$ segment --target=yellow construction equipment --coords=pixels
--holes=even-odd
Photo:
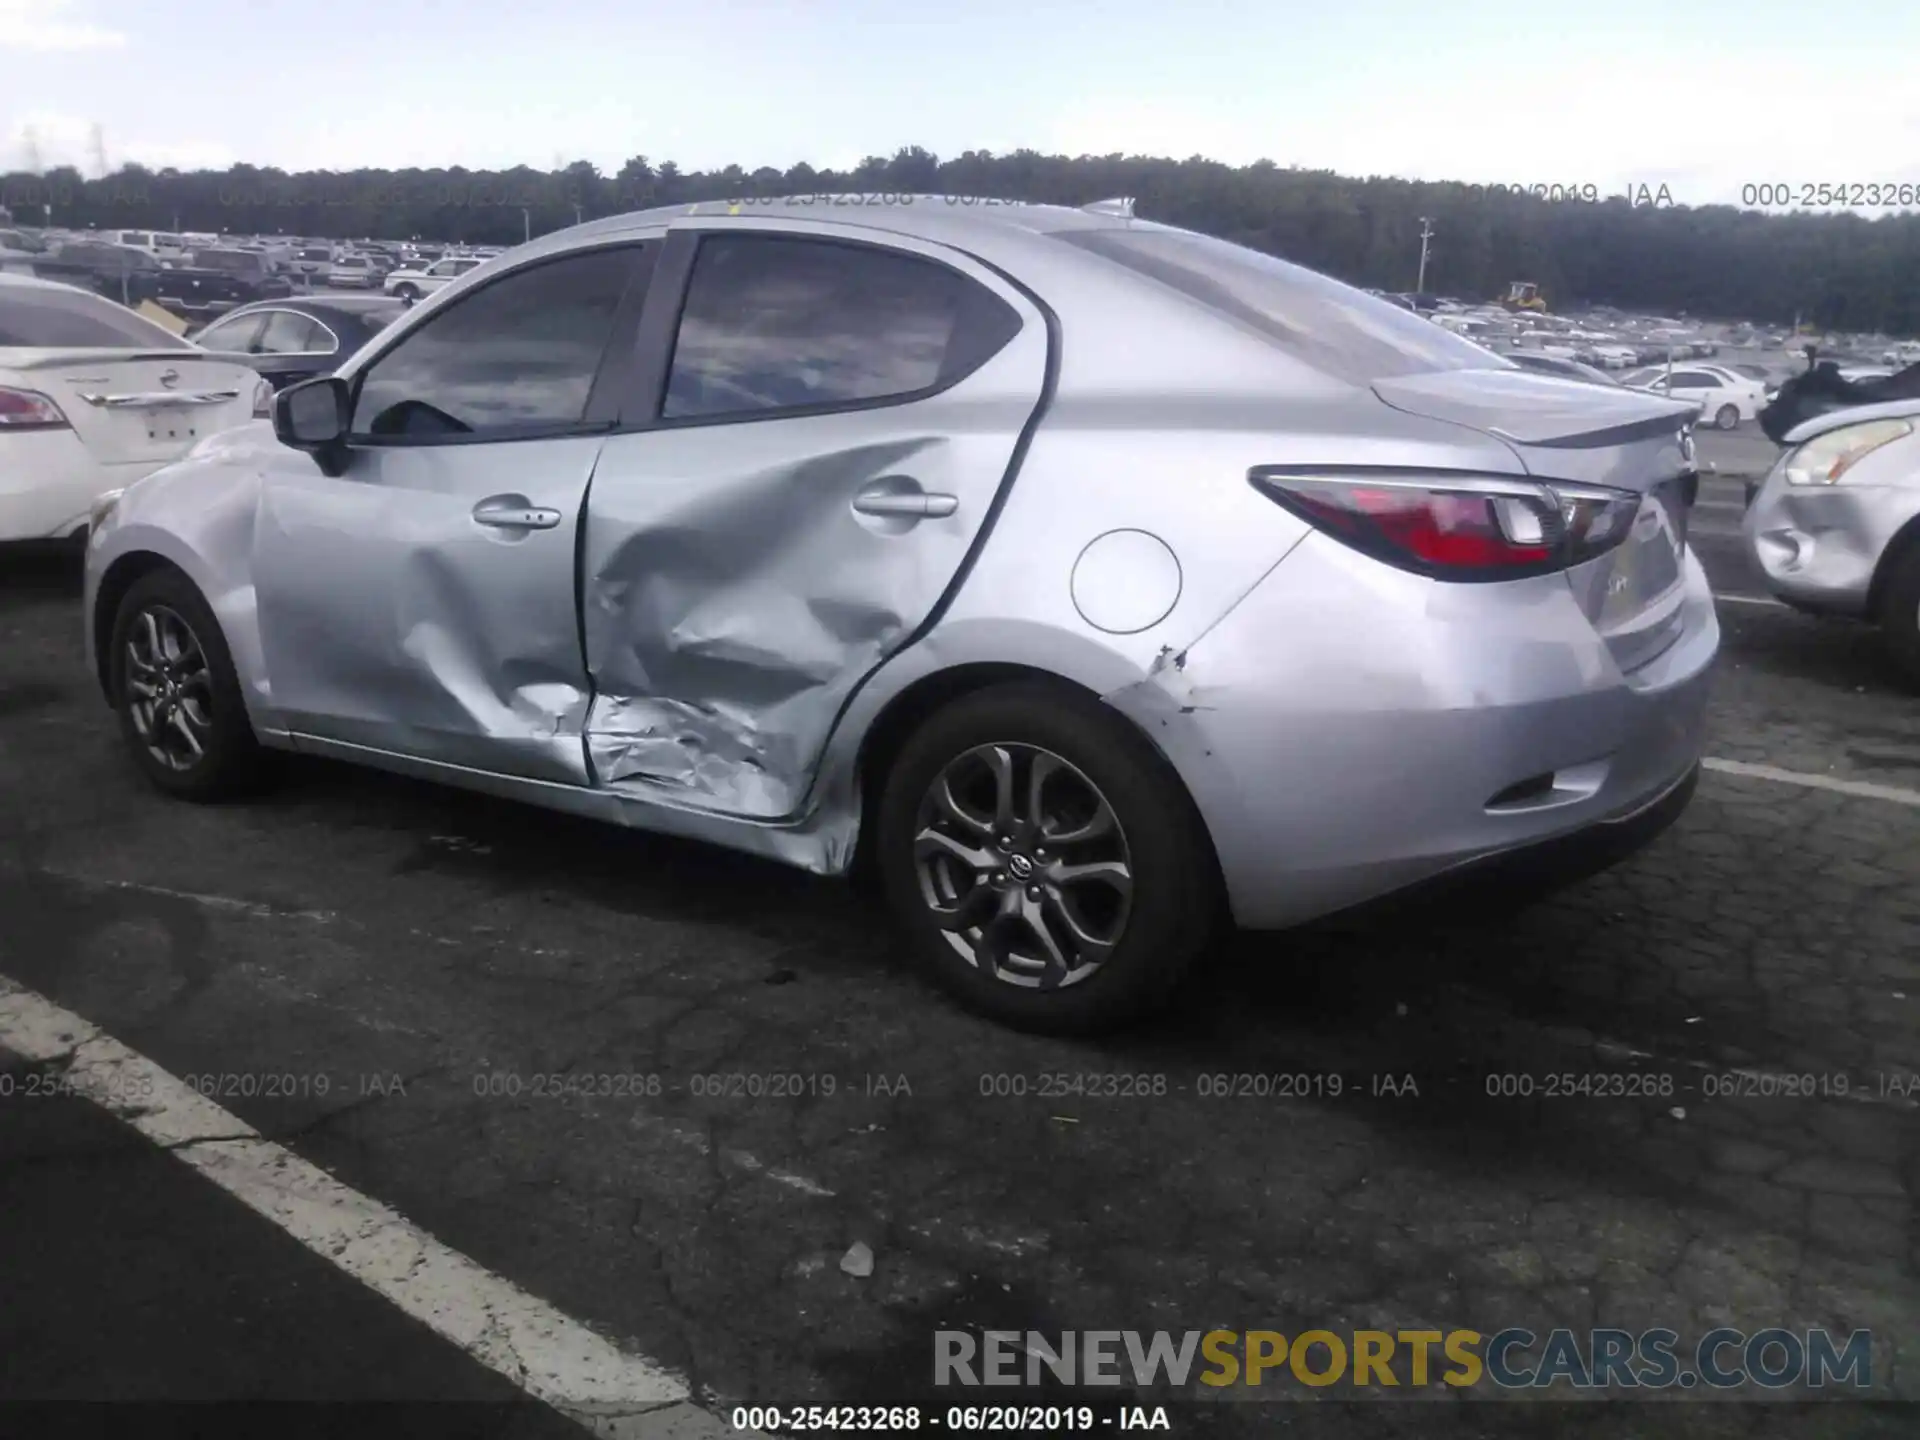
[[[1508,294],[1501,303],[1509,310],[1546,311],[1546,301],[1538,294],[1538,287],[1534,282],[1516,281],[1510,283]]]

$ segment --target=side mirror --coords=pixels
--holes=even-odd
[[[276,438],[286,446],[312,454],[324,473],[335,475],[341,473],[350,418],[350,391],[345,381],[335,376],[324,376],[292,385],[276,394],[273,405],[273,422]]]

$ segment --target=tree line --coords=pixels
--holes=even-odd
[[[0,176],[0,202],[25,224],[507,244],[582,220],[655,205],[841,192],[883,195],[947,194],[1078,205],[1113,196],[1135,196],[1137,214],[1249,245],[1363,286],[1404,292],[1417,283],[1423,217],[1432,230],[1426,289],[1471,300],[1497,298],[1513,280],[1533,280],[1554,309],[1587,302],[1701,317],[1790,323],[1797,319],[1828,329],[1920,334],[1920,213],[1869,219],[1851,212],[1769,214],[1722,205],[1677,205],[1665,190],[1602,197],[1589,185],[1536,193],[1461,183],[1351,177],[1260,162],[1238,167],[1204,159],[968,152],[946,160],[914,146],[843,172],[808,165],[692,171],[637,155],[609,176],[583,160],[550,171],[442,169],[291,173],[247,165],[191,172],[127,167],[93,180],[70,168]]]

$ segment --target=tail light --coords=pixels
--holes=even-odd
[[[35,391],[0,386],[0,431],[42,430],[70,428],[68,420],[57,404],[47,396]]]
[[[1642,499],[1638,494],[1594,486],[1537,482],[1501,477],[1395,471],[1332,473],[1265,469],[1251,473],[1256,488],[1321,531],[1363,553],[1405,570],[1449,581],[1499,581],[1561,571],[1605,553],[1625,540]]]

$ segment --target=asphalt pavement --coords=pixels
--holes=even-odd
[[[1919,1401],[1920,807],[1843,788],[1848,781],[1909,795],[1920,780],[1920,707],[1892,684],[1867,632],[1769,606],[1736,547],[1738,473],[1725,463],[1705,487],[1694,540],[1721,594],[1726,653],[1711,717],[1711,769],[1682,821],[1643,855],[1570,891],[1496,911],[1442,910],[1230,942],[1159,1024],[1096,1044],[1019,1037],[957,1011],[906,972],[872,902],[845,887],[743,858],[332,765],[299,762],[265,799],[217,809],[167,803],[139,781],[78,654],[77,576],[57,563],[0,563],[0,972],[204,1091],[243,1124],[598,1336],[667,1369],[723,1421],[733,1405],[866,1404],[927,1397],[933,1330],[1669,1327],[1694,1336],[1718,1324],[1873,1330],[1873,1398]],[[468,1401],[462,1433],[545,1433],[548,1411],[488,1410],[512,1385],[131,1128],[49,1081],[60,1062],[0,1071],[0,1268],[8,1286],[4,1399]],[[1220,1405],[1176,1413],[1176,1434],[1261,1435],[1473,1434],[1913,1435],[1919,1411],[1823,1403]],[[1514,1096],[1503,1076],[1668,1076],[1637,1098]],[[1319,1076],[1308,1093],[1220,1096],[1212,1076]],[[1738,1078],[1817,1076],[1797,1097]]]

